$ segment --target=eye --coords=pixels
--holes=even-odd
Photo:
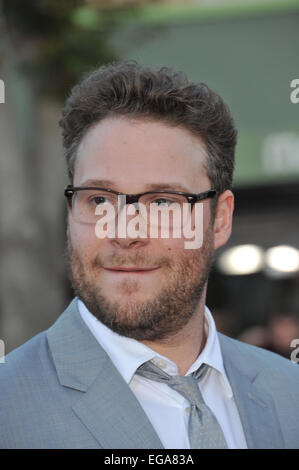
[[[110,202],[107,197],[100,195],[96,195],[98,196],[94,196],[89,199],[91,203],[96,205],[103,204]]]
[[[96,206],[110,204],[115,204],[115,197],[113,194],[97,193],[93,193],[88,195],[87,193],[86,197],[85,204],[93,208]]]
[[[159,197],[160,198],[155,198],[152,202],[152,204],[159,206],[169,206],[175,202],[176,201],[167,198]]]

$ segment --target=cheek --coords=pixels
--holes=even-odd
[[[93,225],[80,224],[75,222],[69,217],[68,234],[69,238],[73,247],[78,251],[82,253],[86,253],[94,251],[96,249],[98,250],[101,245],[103,241],[96,237],[95,230]]]
[[[179,252],[181,253],[184,248],[184,239],[180,238],[170,238],[168,239],[159,239],[159,244],[161,248],[164,252],[172,253]]]
[[[191,222],[192,229],[194,230],[197,225],[197,228],[201,230],[202,228],[203,232],[205,232],[210,222],[210,208],[209,203],[204,202],[200,202],[196,204],[195,204],[192,211]]]

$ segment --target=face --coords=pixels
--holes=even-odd
[[[197,249],[184,249],[185,238],[153,238],[131,237],[97,238],[94,225],[81,223],[74,220],[71,209],[68,218],[68,249],[72,282],[75,292],[93,314],[107,326],[119,334],[141,340],[152,340],[162,339],[177,333],[197,313],[212,262],[215,245],[214,233],[210,218],[210,203],[207,199],[203,203],[203,245]],[[92,186],[107,187],[123,193],[132,194],[158,189],[165,189],[197,193],[212,189],[204,167],[206,156],[203,143],[184,129],[171,127],[160,122],[119,118],[107,118],[90,129],[80,144],[76,159],[73,186]]]

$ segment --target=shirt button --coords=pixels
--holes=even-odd
[[[162,360],[159,360],[159,365],[158,365],[161,369],[165,369],[167,366],[167,365],[166,361]]]
[[[165,369],[167,366],[167,365],[166,361],[165,361],[161,359],[154,359],[153,361],[155,365],[161,369]]]
[[[190,407],[188,407],[185,409],[185,413],[188,414],[190,413]]]

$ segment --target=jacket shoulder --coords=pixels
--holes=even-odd
[[[49,344],[49,335],[55,339],[57,335],[55,333],[65,327],[64,323],[68,322],[68,318],[74,307],[76,301],[73,301],[64,312],[60,314],[54,323],[47,329],[42,331],[15,349],[5,356],[5,362],[0,365],[0,379],[6,380],[13,379],[17,379],[23,376],[35,375],[39,374],[43,375],[51,365],[55,370],[54,362]]]
[[[242,342],[222,334],[218,332],[218,334],[223,354],[232,357],[239,354],[242,359],[246,358],[247,365],[263,371],[266,376],[276,377],[281,379],[284,376],[298,383],[299,386],[299,368],[297,364],[286,358],[278,354],[268,350]]]
[[[43,331],[32,338],[6,355],[4,363],[0,365],[0,371],[1,391],[0,404],[1,402],[1,397],[5,396],[5,391],[11,393],[22,385],[26,386],[28,381],[28,387],[35,376],[41,376],[46,365],[48,368],[50,363],[49,358],[50,353],[46,335],[46,331]],[[17,388],[12,388],[13,386],[17,386],[19,384]]]

